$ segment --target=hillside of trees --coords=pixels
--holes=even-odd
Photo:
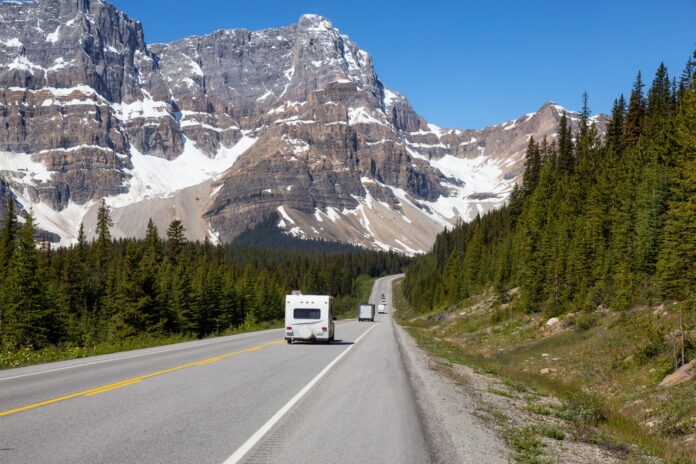
[[[5,351],[61,345],[80,347],[118,341],[144,334],[161,336],[178,335],[201,337],[220,333],[241,325],[281,319],[283,315],[283,296],[293,289],[334,296],[338,312],[353,311],[358,284],[367,278],[401,271],[409,259],[395,254],[362,250],[348,253],[314,253],[253,247],[230,244],[220,245],[187,241],[184,237],[184,225],[178,220],[171,222],[164,241],[150,220],[145,239],[112,240],[109,230],[111,223],[109,208],[102,202],[98,216],[98,238],[88,243],[81,229],[77,244],[67,248],[51,249],[48,243],[36,243],[37,229],[31,216],[20,219],[16,216],[15,206],[10,200],[0,234],[0,348]]]
[[[623,95],[615,100],[606,135],[602,138],[588,118],[590,111],[585,94],[581,122],[577,133],[572,133],[568,120],[563,116],[556,136],[551,140],[529,140],[523,181],[512,193],[507,206],[440,234],[431,252],[418,258],[407,270],[404,291],[409,302],[421,312],[447,307],[493,286],[504,301],[510,288],[520,287],[519,310],[545,313],[550,317],[573,311],[591,311],[602,305],[619,310],[638,304],[669,300],[691,301],[695,311],[696,301],[696,103],[696,54],[679,77],[672,79],[662,64],[647,89],[639,72],[627,101]]]

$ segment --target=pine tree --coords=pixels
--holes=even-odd
[[[562,175],[570,175],[573,171],[575,162],[573,151],[572,130],[565,111],[561,117],[559,124],[558,139],[558,145],[557,168]]]
[[[111,236],[110,229],[113,225],[110,209],[103,198],[100,203],[97,215],[97,242],[111,242]]]
[[[657,260],[662,240],[664,213],[666,209],[666,201],[668,185],[667,180],[667,172],[665,166],[653,161],[645,165],[641,177],[641,181],[637,187],[634,207],[635,227],[634,251],[632,257],[632,269],[638,273],[642,273],[646,278],[654,273]]]
[[[77,239],[77,245],[78,249],[83,250],[86,248],[87,243],[85,234],[84,229],[84,223],[81,223],[80,226]]]
[[[623,94],[618,99],[614,100],[611,117],[607,125],[606,134],[605,138],[608,155],[612,157],[617,157],[623,152],[624,146],[624,123],[626,106]]]
[[[110,229],[113,225],[110,209],[104,199],[101,199],[97,215],[97,238],[95,250],[95,253],[97,265],[103,272],[109,258],[109,254],[111,250],[111,236]]]
[[[175,265],[179,263],[179,258],[184,249],[186,241],[184,233],[186,232],[183,223],[179,219],[175,219],[170,224],[167,231],[167,256],[171,263]]]
[[[591,111],[589,107],[589,96],[586,90],[582,95],[582,106],[580,114],[578,141],[586,137],[590,126],[590,117]]]
[[[670,79],[665,65],[661,63],[657,71],[651,87],[648,93],[646,108],[646,132],[655,146],[665,144],[666,130],[671,119],[675,104]]]
[[[683,98],[688,91],[696,73],[696,49],[689,58],[687,62],[680,78],[677,90],[677,98]]]
[[[510,194],[508,202],[508,206],[510,211],[510,214],[513,219],[518,217],[522,213],[524,204],[524,200],[525,196],[523,188],[521,188],[516,184],[515,184]]]
[[[7,209],[2,229],[0,231],[0,272],[5,272],[14,252],[14,241],[17,236],[19,226],[18,225],[15,209],[15,205],[12,196],[9,196],[7,203]]]
[[[147,225],[146,234],[144,241],[145,243],[145,254],[151,259],[155,262],[159,262],[162,257],[162,251],[161,242],[159,237],[159,233],[157,228],[154,224],[151,218],[150,218]]]
[[[5,310],[3,316],[3,337],[8,346],[41,348],[48,342],[46,320],[46,295],[45,286],[39,264],[41,255],[36,247],[35,237],[37,232],[32,215],[28,214],[25,222],[18,230],[15,249],[11,258],[5,284],[5,300],[2,305]]]
[[[644,124],[644,120],[646,109],[646,105],[643,93],[643,89],[644,85],[642,81],[641,73],[638,71],[630,97],[625,120],[624,139],[624,145],[631,145],[635,143],[643,132]]]
[[[542,164],[541,159],[541,153],[538,145],[535,141],[533,137],[530,137],[527,148],[525,160],[525,168],[523,178],[522,190],[524,195],[527,196],[531,195],[534,191],[539,182]]]

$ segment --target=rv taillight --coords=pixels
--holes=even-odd
[[[288,330],[292,330],[292,327],[291,326],[287,326],[286,329]]]
[[[328,330],[327,327],[322,327],[322,331],[326,332]]]

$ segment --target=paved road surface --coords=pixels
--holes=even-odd
[[[269,462],[340,463],[367,462],[429,463],[430,455],[396,341],[391,314],[377,315],[375,322],[342,321],[336,325],[336,342],[330,345],[286,344],[279,329],[84,359],[0,371],[0,463],[200,463]],[[392,276],[376,281],[370,301],[376,304],[381,294],[386,294],[390,313]]]

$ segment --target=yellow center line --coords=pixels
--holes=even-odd
[[[125,386],[130,385],[141,382],[141,380],[135,380],[131,381],[125,382],[111,386],[105,387],[89,393],[84,394],[84,396],[90,396],[98,394],[118,388]]]
[[[241,353],[254,351],[265,347],[284,342],[284,339],[267,343],[251,348],[249,348],[200,361],[160,371],[134,378],[111,384],[68,395],[41,402],[2,412],[0,412],[0,416],[3,416],[38,407],[81,396],[89,396],[140,382],[143,380],[156,376],[180,370],[191,366],[202,365]]]
[[[235,355],[246,352],[251,352],[265,347],[284,342],[286,340],[282,339],[257,346],[221,355],[211,358],[160,371],[134,378],[111,384],[76,393],[14,409],[2,412],[0,412],[0,416],[7,415],[34,408],[81,396],[91,396],[125,386],[134,384],[146,379],[168,373],[180,370],[188,367],[204,365],[210,363]],[[357,321],[351,321],[334,326],[341,327]]]

